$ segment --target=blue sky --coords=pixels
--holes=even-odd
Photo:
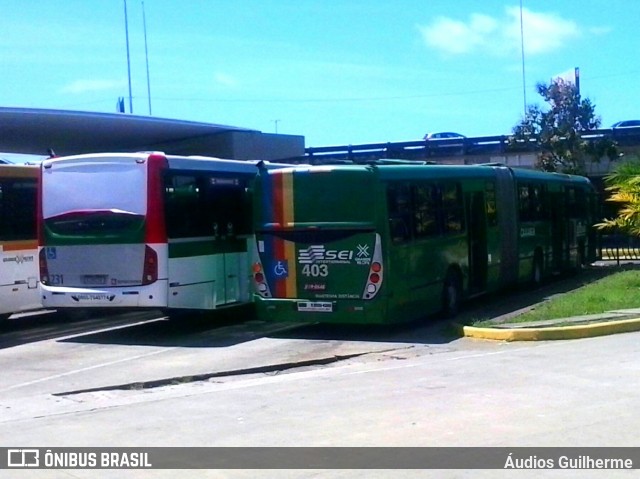
[[[582,94],[593,101],[605,127],[619,120],[640,118],[639,2],[626,0],[522,0],[525,75],[523,83],[519,0],[386,0],[144,0],[147,35],[152,116],[230,125],[305,136],[307,147],[421,139],[429,131],[454,131],[470,136],[508,134],[523,114],[525,93],[528,104],[540,102],[534,85],[579,66]],[[125,97],[128,112],[128,80],[123,0],[0,0],[2,34],[0,38],[0,106],[114,112],[118,97]],[[142,7],[141,0],[127,0],[134,114],[149,115]]]

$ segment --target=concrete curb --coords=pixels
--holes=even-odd
[[[467,326],[453,323],[454,328],[463,336],[471,338],[504,341],[537,341],[579,339],[628,332],[640,331],[640,317],[626,320],[619,320],[579,325],[532,328],[514,328],[510,329]]]

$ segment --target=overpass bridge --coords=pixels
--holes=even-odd
[[[305,149],[304,162],[312,164],[325,164],[345,161],[359,163],[381,158],[389,158],[422,161],[431,161],[443,164],[475,164],[496,162],[515,167],[533,168],[535,166],[539,149],[535,141],[511,143],[508,135],[495,136],[437,139],[352,145],[317,147],[309,147]],[[607,138],[614,140],[623,155],[640,154],[640,127],[619,128],[594,130],[582,135],[587,141]],[[598,162],[592,162],[587,165],[587,177],[601,177],[609,171],[614,163],[607,158],[603,158]]]

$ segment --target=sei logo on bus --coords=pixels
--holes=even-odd
[[[325,245],[313,245],[308,248],[300,250],[298,254],[298,262],[301,264],[326,263],[350,263],[354,254],[352,250],[326,250]]]

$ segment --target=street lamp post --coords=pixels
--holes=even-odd
[[[524,40],[523,15],[522,0],[520,0],[520,22],[521,44],[521,49],[522,71],[522,75],[523,97],[524,111],[524,115],[526,118],[527,110],[526,90],[525,69],[525,63]]]
[[[141,1],[143,17],[144,40],[145,46],[145,57],[146,65],[147,83],[148,105],[149,115],[152,116],[151,100],[150,87],[149,64],[148,56],[147,37],[146,22],[146,18],[144,5],[144,1]]]
[[[128,72],[128,83],[129,99],[129,103],[130,115],[133,111],[132,102],[132,97],[131,74],[131,67],[130,60],[129,41],[128,23],[127,6],[127,1],[125,0],[124,1],[125,28],[126,40],[127,64]]]

